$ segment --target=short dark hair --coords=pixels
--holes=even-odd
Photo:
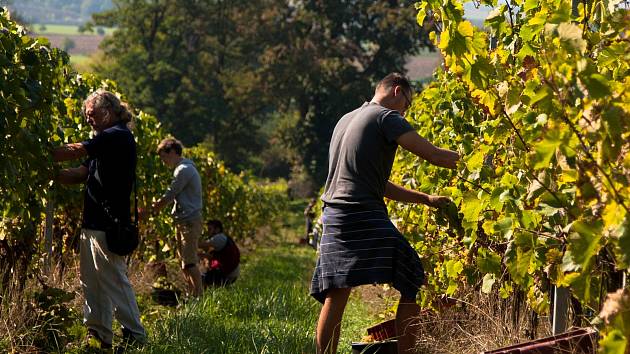
[[[175,151],[178,155],[182,155],[183,148],[183,144],[178,140],[174,138],[165,138],[160,142],[158,146],[157,151],[158,154],[163,151],[163,152],[168,153],[171,151]]]
[[[223,232],[223,227],[221,221],[214,219],[210,220],[207,223],[208,226],[212,226],[217,229],[220,231],[218,232]]]
[[[405,76],[397,72],[393,72],[384,77],[378,84],[377,88],[383,87],[382,88],[390,89],[395,86],[399,86],[403,88],[407,92],[412,93],[412,88],[410,82]]]

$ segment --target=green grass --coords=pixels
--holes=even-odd
[[[140,352],[145,353],[314,353],[315,326],[321,305],[309,296],[309,285],[316,258],[314,249],[285,242],[276,246],[258,249],[245,259],[241,271],[241,277],[232,287],[208,290],[203,298],[178,310],[162,308],[158,311],[143,310],[144,320],[148,325],[150,343]],[[368,315],[368,308],[358,299],[351,296],[342,325],[339,353],[351,353],[350,343],[361,339],[366,333],[365,329],[379,320]]]
[[[244,253],[240,277],[235,284],[227,288],[208,289],[202,298],[178,308],[165,307],[153,303],[147,291],[137,293],[142,322],[146,326],[150,341],[142,348],[135,350],[136,353],[224,353],[228,354],[267,353],[281,353],[294,354],[315,352],[314,340],[316,324],[321,305],[309,295],[309,286],[316,259],[316,252],[310,247],[297,244],[304,228],[302,213],[307,201],[297,200],[290,203],[287,211],[279,223],[260,239],[255,248]],[[380,321],[357,296],[353,295],[347,307],[343,323],[338,353],[351,353],[351,341],[359,341],[366,333],[366,328]],[[74,308],[74,318],[66,324],[60,320],[55,328],[60,330],[60,342],[49,343],[42,347],[42,352],[69,353],[86,353],[83,347],[86,329],[80,322],[80,308]],[[42,330],[31,329],[23,342],[28,344],[41,335]],[[12,349],[10,341],[0,337],[0,353]],[[71,306],[67,303],[59,303],[62,309]],[[114,338],[115,344],[120,343],[120,338]],[[118,332],[119,325],[114,325],[114,331]],[[49,315],[56,320],[60,315]],[[46,328],[54,328],[51,324]]]
[[[81,34],[90,35],[97,35],[96,29],[95,27],[93,32],[88,32],[80,33],[78,30],[78,26],[72,25],[45,24],[45,30],[41,30],[42,24],[32,24],[28,26],[31,30],[38,34],[48,34],[71,35],[83,35]],[[104,28],[106,35],[111,35],[115,28]]]

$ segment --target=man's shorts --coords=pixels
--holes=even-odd
[[[177,254],[182,263],[182,269],[185,269],[187,265],[192,265],[196,266],[199,261],[198,254],[198,241],[202,233],[202,222],[201,218],[196,218],[191,220],[181,222],[176,224],[176,228]]]

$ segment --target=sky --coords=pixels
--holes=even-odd
[[[464,9],[465,13],[464,15],[467,19],[474,20],[485,20],[492,8],[487,6],[481,6],[478,10],[472,2],[468,2],[464,4]]]

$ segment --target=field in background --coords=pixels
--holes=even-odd
[[[405,69],[409,78],[414,81],[425,81],[431,79],[434,71],[442,63],[442,58],[439,52],[424,51],[418,55],[408,58],[405,67]]]
[[[69,39],[74,43],[74,47],[68,49],[73,64],[80,65],[82,69],[88,61],[90,56],[96,52],[104,36],[96,33],[96,27],[93,32],[89,32],[79,33],[78,26],[70,25],[44,24],[45,29],[42,29],[42,24],[33,24],[28,27],[33,32],[33,36],[44,37],[48,39],[53,47],[64,49],[64,42]],[[425,50],[417,55],[409,58],[405,67],[407,74],[410,79],[424,81],[430,79],[435,69],[440,65],[442,58],[438,52],[432,52]],[[115,28],[103,28],[105,35],[111,35],[115,30]]]
[[[90,59],[90,56],[98,51],[100,43],[106,35],[110,35],[114,32],[115,28],[102,28],[104,34],[98,34],[96,28],[91,32],[79,33],[79,27],[75,25],[41,24],[34,23],[28,26],[34,37],[44,37],[48,39],[52,46],[66,50],[71,56],[71,63],[81,71],[86,69]]]
[[[88,63],[90,59],[90,57],[85,55],[81,55],[80,54],[76,55],[72,55],[70,56],[70,60],[71,64],[76,65],[84,65]]]
[[[84,31],[83,33],[79,32],[79,26],[73,25],[47,24],[42,24],[37,23],[28,25],[28,29],[37,34],[46,36],[50,34],[65,35],[82,35],[103,36],[97,32],[97,28],[93,28],[93,32]],[[110,35],[114,32],[115,28],[102,28],[104,35]]]

